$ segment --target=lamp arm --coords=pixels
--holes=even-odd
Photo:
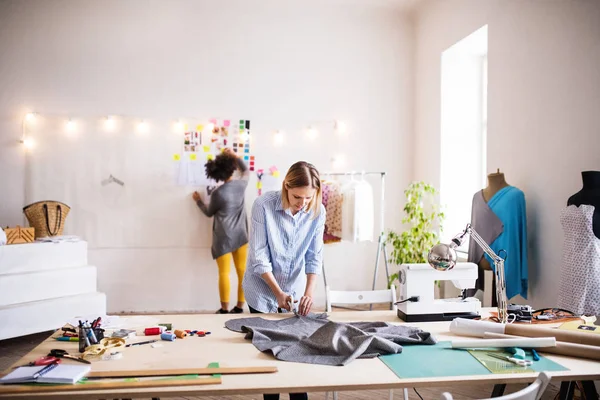
[[[494,272],[496,284],[496,294],[498,306],[498,318],[501,323],[507,323],[508,319],[507,307],[508,303],[506,295],[506,284],[504,270],[504,259],[497,255],[491,248],[472,227],[471,224],[468,224],[458,240],[461,242],[465,235],[469,234],[475,241],[494,262],[495,271]]]

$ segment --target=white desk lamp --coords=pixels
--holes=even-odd
[[[475,241],[494,262],[497,301],[498,305],[498,317],[501,323],[507,323],[508,318],[507,307],[507,300],[505,286],[504,263],[504,259],[497,255],[472,227],[468,223],[465,230],[453,238],[450,244],[444,244],[440,243],[434,246],[430,251],[428,255],[428,262],[434,269],[442,271],[451,270],[456,265],[457,259],[456,248],[460,246],[468,233]]]

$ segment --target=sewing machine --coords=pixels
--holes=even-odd
[[[481,302],[473,297],[469,298],[465,296],[466,289],[474,288],[478,274],[478,266],[473,263],[456,263],[454,268],[444,271],[434,269],[428,264],[401,264],[399,272],[399,288],[398,317],[407,322],[432,321],[448,321],[458,317],[465,318],[476,318],[480,316]],[[455,287],[462,290],[463,295],[457,298],[441,299],[434,299],[434,286],[437,285],[436,281],[446,281],[451,280]]]

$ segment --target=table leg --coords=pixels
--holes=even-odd
[[[503,395],[506,388],[506,384],[495,384],[490,398],[499,397]]]
[[[582,381],[583,390],[585,395],[586,400],[597,400],[598,398],[598,394],[594,381]]]
[[[575,383],[574,381],[563,381],[561,384],[560,388],[559,397],[560,400],[572,400],[573,398]]]

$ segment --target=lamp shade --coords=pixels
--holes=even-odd
[[[457,255],[455,249],[448,244],[438,243],[431,249],[428,255],[428,262],[435,270],[445,271],[453,269],[456,264],[457,260]]]

